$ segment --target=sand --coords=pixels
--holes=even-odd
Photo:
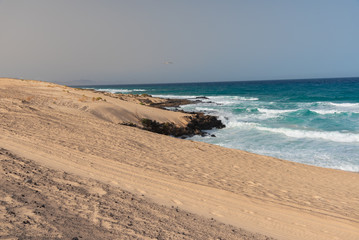
[[[279,239],[359,239],[359,174],[351,172],[309,166],[232,149],[157,134],[118,124],[125,122],[139,123],[139,119],[147,118],[162,122],[170,121],[180,126],[185,124],[187,114],[153,108],[86,90],[80,90],[45,82],[9,79],[0,79],[0,146],[6,154],[2,154],[1,190],[4,196],[1,200],[0,237],[18,237],[35,234],[28,226],[39,229],[39,235],[32,239],[39,239],[41,232],[52,228],[54,233],[51,237],[70,238],[90,230],[97,234],[106,234],[103,239],[110,239],[118,235],[118,239],[135,238],[161,239],[159,232],[164,232],[163,239],[262,239],[268,237]],[[117,206],[114,199],[121,199],[124,203],[119,205],[142,217],[133,217],[132,225],[128,226],[124,215],[112,212]],[[28,193],[35,189],[41,193],[39,200],[53,204],[51,209],[39,208],[32,201],[36,201],[36,193]],[[84,232],[74,232],[72,224],[66,224],[67,217],[84,225]],[[41,186],[34,187],[27,182],[31,173],[43,180]],[[6,173],[11,166],[21,173],[22,169],[30,168],[19,175]],[[18,193],[23,191],[31,195],[31,200],[24,201]],[[124,199],[125,194],[136,200],[136,205]],[[22,217],[18,220],[13,220],[11,211]],[[152,223],[152,227],[145,228],[143,222]],[[142,216],[149,208],[157,210]],[[34,168],[42,168],[41,172],[32,173]],[[69,188],[67,184],[78,187],[74,190]],[[162,219],[166,219],[171,224],[165,225]],[[194,223],[192,218],[202,219]],[[31,224],[22,223],[28,219]],[[75,196],[67,201],[69,195]],[[174,212],[184,214],[176,216]],[[106,208],[101,208],[104,201]],[[60,186],[63,190],[56,190]]]
[[[146,200],[142,195],[137,196],[131,193],[93,179],[83,178],[61,171],[56,171],[39,165],[30,160],[26,160],[18,157],[4,149],[0,149],[0,165],[5,176],[1,179],[0,196],[2,214],[0,215],[1,231],[2,236],[12,237],[16,236],[20,239],[111,239],[217,239],[269,239],[258,234],[254,234],[228,225],[174,208],[165,207]]]

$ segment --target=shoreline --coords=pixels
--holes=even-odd
[[[161,134],[174,136],[175,137],[187,138],[195,135],[199,135],[203,137],[210,135],[204,130],[221,129],[226,127],[218,117],[201,112],[191,112],[175,109],[168,109],[171,108],[177,108],[181,106],[200,102],[204,97],[199,97],[195,100],[183,99],[173,99],[157,97],[147,94],[113,93],[91,89],[78,88],[84,90],[88,90],[106,95],[107,96],[127,101],[131,101],[135,100],[139,104],[168,111],[179,112],[190,115],[185,126],[177,126],[173,123],[169,122],[157,122],[156,120],[144,118],[140,119],[140,125],[132,122],[124,122],[123,125],[134,127]],[[210,136],[215,137],[215,134]]]
[[[359,175],[355,173],[306,165],[190,140],[184,140],[150,132],[119,124],[128,121],[139,121],[136,117],[153,119],[159,122],[172,122],[180,126],[185,126],[188,114],[161,110],[136,103],[108,97],[102,94],[89,91],[83,91],[55,84],[43,82],[0,79],[0,147],[23,159],[27,159],[43,167],[62,172],[58,177],[61,181],[68,180],[66,173],[90,181],[95,180],[118,189],[124,190],[160,205],[200,215],[206,219],[210,219],[252,232],[279,239],[359,239],[359,227]],[[115,222],[106,226],[106,218],[92,206],[88,206],[91,214],[76,217],[102,229],[113,228],[123,220]],[[34,225],[25,224],[25,231],[30,225],[37,226],[37,206],[32,202],[24,208],[20,207],[15,209],[35,221]],[[13,185],[18,181],[26,183],[27,177],[15,172],[4,174]],[[5,211],[19,199],[9,196],[2,200]],[[56,192],[67,208],[66,197],[72,192],[67,188]],[[12,213],[6,212],[4,217],[0,219],[10,227],[16,226],[8,223]],[[32,183],[31,188],[40,192],[42,185],[37,186]],[[159,210],[155,216],[167,216],[163,210]],[[74,203],[77,208],[85,207],[84,203]],[[44,172],[36,171],[39,177],[46,176]],[[107,194],[97,188],[95,194]],[[9,166],[10,162],[2,161],[3,166]],[[47,222],[49,218],[40,218]],[[16,163],[21,168],[26,166]],[[206,228],[206,222],[201,225]],[[134,229],[135,224],[129,228]]]
[[[175,128],[170,131],[167,131],[166,127],[169,123],[158,123],[149,119],[145,119],[147,123],[147,126],[137,126],[136,124],[128,123],[124,123],[124,125],[131,126],[161,134],[168,135],[185,139],[185,138],[197,136],[205,137],[207,136],[216,137],[216,135],[206,132],[207,130],[220,129],[226,128],[226,126],[219,118],[219,116],[204,112],[187,111],[178,108],[182,106],[193,104],[203,103],[202,99],[208,100],[209,98],[203,95],[190,98],[170,98],[153,96],[149,94],[116,93],[112,93],[105,91],[99,91],[95,89],[89,89],[89,90],[117,98],[123,98],[123,96],[130,96],[130,99],[137,99],[139,104],[143,104],[147,106],[158,108],[169,111],[179,112],[194,115],[200,121],[206,121],[210,123],[204,127],[200,124],[196,123],[196,128],[190,132],[180,131],[184,128],[180,129]],[[345,169],[338,167],[323,166],[313,163],[304,163],[299,160],[282,158],[271,155],[267,155],[270,156],[292,162],[300,163],[313,166],[330,169],[334,169],[349,172],[359,173],[359,170]],[[262,154],[242,149],[243,148],[226,147],[230,149],[236,149],[256,154]],[[218,145],[209,141],[210,144]],[[214,102],[205,102],[208,103],[216,103]],[[207,141],[199,141],[203,143]],[[155,99],[159,101],[152,101]],[[211,121],[212,117],[214,121]]]

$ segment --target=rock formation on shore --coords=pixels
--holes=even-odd
[[[172,123],[167,122],[165,123],[160,123],[154,120],[148,119],[142,119],[141,122],[143,126],[143,129],[154,132],[167,135],[172,135],[176,137],[181,137],[197,135],[205,136],[208,134],[202,130],[210,130],[214,128],[220,129],[226,127],[217,117],[203,114],[204,113],[196,113],[192,115],[194,116],[189,116],[189,121],[186,127],[179,127]]]
[[[201,112],[191,112],[179,111],[184,113],[191,114],[187,117],[188,121],[187,126],[178,126],[171,122],[165,122],[161,123],[155,120],[147,118],[141,118],[140,121],[143,129],[157,133],[167,135],[171,135],[177,137],[183,137],[197,135],[205,136],[208,135],[205,130],[217,129],[221,129],[225,127],[221,120],[219,120],[217,116],[207,115]],[[127,101],[133,101],[142,105],[146,105],[152,107],[168,110],[168,108],[177,108],[183,105],[192,104],[197,103],[202,101],[199,99],[208,99],[205,97],[199,97],[194,100],[182,99],[173,99],[155,98],[150,95],[146,94],[136,95],[138,94],[118,94],[103,92],[105,95]],[[132,122],[123,122],[122,125],[137,127],[142,127]]]

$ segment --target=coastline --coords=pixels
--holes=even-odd
[[[39,165],[84,178],[95,179],[116,188],[123,189],[169,207],[173,206],[183,210],[257,233],[280,239],[357,239],[359,234],[358,174],[336,170],[320,168],[198,142],[179,139],[153,133],[118,124],[127,121],[139,121],[136,117],[152,119],[161,122],[172,122],[180,126],[185,126],[188,114],[161,110],[130,102],[109,98],[102,94],[89,91],[82,91],[67,87],[43,82],[0,79],[1,99],[0,113],[3,120],[0,126],[0,147],[6,149],[21,158],[28,159]],[[95,225],[101,227],[100,222],[105,220],[95,216]]]
[[[194,104],[184,105],[179,109],[189,112],[202,112],[218,116],[227,127],[225,129],[208,131],[216,135],[217,138],[194,136],[189,139],[255,153],[296,162],[328,168],[338,169],[346,171],[359,172],[359,153],[358,149],[359,137],[359,100],[354,90],[359,88],[359,81],[348,81],[344,79],[330,80],[332,79],[305,81],[269,82],[263,81],[252,83],[235,82],[231,83],[193,83],[150,85],[109,85],[87,86],[91,88],[116,93],[151,94],[156,97],[185,99],[194,100],[202,95],[208,97]],[[349,88],[351,90],[344,94]]]
[[[204,130],[221,129],[226,127],[218,117],[200,112],[189,112],[177,109],[181,106],[200,102],[204,97],[200,97],[195,100],[181,99],[174,99],[155,97],[148,94],[133,94],[113,93],[92,89],[88,89],[91,91],[103,94],[110,97],[130,102],[134,102],[141,105],[157,108],[167,111],[180,112],[186,114],[187,123],[183,126],[179,126],[171,122],[157,122],[156,120],[145,118],[139,118],[137,123],[135,122],[124,122],[120,124],[124,125],[134,127],[161,134],[184,138],[191,137],[195,135],[205,136],[210,135]],[[82,90],[84,88],[77,88]]]

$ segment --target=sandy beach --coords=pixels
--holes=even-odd
[[[143,118],[186,126],[189,114],[169,111],[140,104],[136,99],[116,98],[94,91],[77,89],[46,82],[0,78],[0,210],[0,239],[273,239],[359,239],[359,173],[315,167],[232,149],[158,134],[121,124],[130,122],[140,126]]]

